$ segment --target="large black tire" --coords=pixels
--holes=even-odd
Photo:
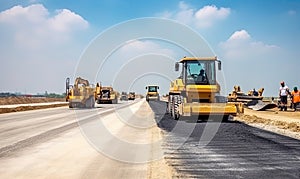
[[[101,102],[99,98],[96,100],[97,104],[101,104]]]
[[[168,107],[168,111],[171,117],[172,117],[172,113],[173,103],[173,97],[171,94],[169,97]]]
[[[224,115],[222,119],[222,122],[228,122],[230,117],[229,115]]]
[[[179,112],[179,106],[180,98],[179,100],[180,96],[176,95],[173,97],[172,113],[173,119],[178,120],[179,120],[180,117]]]
[[[117,104],[118,102],[117,98],[113,100],[112,101],[113,104]]]
[[[91,97],[86,101],[85,106],[87,108],[93,108],[95,104],[95,101],[93,96]]]
[[[94,97],[91,97],[91,104],[92,102],[91,108],[94,108],[95,106],[95,101]]]

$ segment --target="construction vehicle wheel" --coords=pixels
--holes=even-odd
[[[113,104],[117,104],[118,103],[117,99],[115,99],[111,102],[113,102]]]
[[[224,115],[222,119],[223,122],[228,122],[230,117],[228,116],[230,115]]]
[[[168,107],[168,111],[171,117],[172,117],[173,113],[172,114],[173,102],[173,97],[171,94],[169,97]]]
[[[95,107],[95,100],[92,96],[91,101],[91,105],[92,103],[91,108],[93,108]]]
[[[172,115],[175,120],[178,120],[180,116],[179,113],[179,96],[177,95],[173,97],[173,102]]]
[[[96,101],[97,104],[100,104],[100,100],[98,98]]]
[[[85,106],[87,108],[93,108],[95,102],[93,97],[91,97],[86,101]]]
[[[85,108],[90,108],[91,103],[90,100],[92,99],[88,98],[90,99],[87,99],[84,105]]]

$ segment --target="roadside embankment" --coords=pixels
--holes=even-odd
[[[274,109],[263,111],[256,111],[248,109],[245,109],[245,113],[236,117],[235,116],[235,120],[240,121],[255,127],[261,128],[267,130],[284,135],[295,138],[300,139],[300,111],[292,112],[294,111],[278,111],[278,109],[274,108]]]
[[[52,108],[57,107],[66,106],[69,104],[63,101],[66,99],[62,98],[46,98],[26,97],[3,97],[5,98],[0,98],[0,114],[2,113],[6,113],[23,111],[39,109]]]

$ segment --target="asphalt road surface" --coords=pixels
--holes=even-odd
[[[70,109],[66,107],[4,114],[0,114],[0,178],[300,178],[300,141],[251,127],[242,123],[234,122],[221,123],[216,121],[203,122],[181,121],[173,121],[166,112],[166,102],[136,100],[135,102],[129,101],[115,105],[107,104],[99,105],[94,109]]]
[[[166,104],[163,102],[150,101],[150,105],[155,114],[158,125],[164,132],[163,139],[164,137],[163,148],[165,151],[165,159],[170,166],[174,167],[177,173],[174,177],[185,178],[273,178],[300,178],[300,141],[295,139],[254,128],[239,122],[219,122],[215,121],[201,122],[188,122],[184,120],[175,121],[171,119],[169,115],[165,114],[166,108]]]

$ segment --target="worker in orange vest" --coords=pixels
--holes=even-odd
[[[294,87],[294,89],[291,94],[292,100],[294,111],[296,111],[297,106],[300,102],[300,91],[296,88],[298,87]]]

